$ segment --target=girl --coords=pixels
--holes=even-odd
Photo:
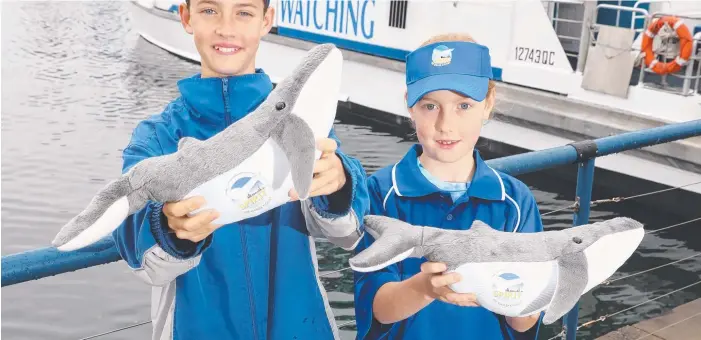
[[[412,224],[454,229],[468,229],[476,218],[497,229],[512,232],[539,232],[543,229],[536,201],[526,185],[514,178],[489,167],[474,148],[483,125],[489,118],[495,103],[495,87],[488,48],[478,44],[468,35],[451,34],[433,37],[408,56],[406,61],[407,105],[419,140],[398,163],[380,170],[368,179],[370,214],[390,216]],[[540,315],[518,318],[499,316],[477,305],[474,294],[456,294],[447,286],[463,279],[456,273],[443,275],[445,264],[410,258],[372,273],[354,273],[356,319],[359,339],[536,339]],[[374,241],[367,232],[354,252],[359,253]]]

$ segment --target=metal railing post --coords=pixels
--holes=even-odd
[[[579,226],[589,223],[590,209],[594,176],[595,168],[595,157],[579,163],[576,190],[576,204],[573,220],[573,226]],[[578,326],[578,316],[579,302],[563,317],[563,324],[565,328],[565,339],[570,340],[575,340]]]
[[[589,223],[590,209],[595,167],[595,157],[579,163],[576,193],[576,197],[578,204],[577,211],[574,212],[573,226],[577,226],[587,224]]]

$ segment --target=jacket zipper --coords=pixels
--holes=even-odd
[[[225,114],[225,120],[226,126],[224,127],[228,127],[231,123],[231,119],[229,103],[228,90],[228,81],[227,77],[222,79],[223,85],[223,94]]]
[[[247,288],[252,317],[252,322],[254,339],[258,339],[257,333],[256,318],[256,314],[254,300],[252,294],[252,287],[248,262],[247,258],[246,237],[245,233],[246,231],[245,227],[242,226],[239,230],[240,230],[242,249],[242,253],[243,257],[247,283]]]
[[[254,339],[258,339],[257,332],[255,306],[252,294],[252,285],[250,276],[249,265],[247,257],[247,253],[245,227],[239,228],[242,250],[242,254],[246,278],[247,288],[251,313]],[[231,124],[231,118],[228,91],[228,78],[222,78],[223,86],[223,92],[225,111],[225,116],[226,128]]]

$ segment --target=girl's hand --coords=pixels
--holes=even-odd
[[[448,285],[459,282],[462,278],[458,273],[441,274],[448,269],[444,263],[432,262],[426,262],[421,265],[421,271],[420,275],[424,275],[426,279],[425,282],[424,292],[427,297],[460,306],[468,306],[472,307],[479,306],[475,295],[471,293],[457,293],[448,287]]]

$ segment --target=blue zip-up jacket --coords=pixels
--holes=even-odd
[[[513,232],[537,232],[543,230],[540,216],[535,199],[525,184],[510,176],[490,168],[481,158],[478,151],[473,152],[476,168],[467,192],[454,202],[449,193],[443,192],[422,174],[417,159],[423,150],[419,144],[413,146],[397,164],[379,170],[368,179],[368,189],[370,200],[370,214],[393,217],[411,224],[458,230],[468,229],[476,218],[499,230]],[[504,317],[489,311],[482,307],[462,307],[436,300],[405,320],[391,324],[382,324],[374,318],[372,306],[377,290],[386,283],[405,280],[420,272],[420,266],[426,259],[409,258],[378,271],[369,273],[354,272],[356,321],[358,330],[357,339],[469,339],[482,340],[505,339],[536,339],[538,325],[523,333],[517,332],[508,325]],[[366,232],[354,251],[358,253],[370,246],[374,239]]]
[[[153,202],[127,219],[113,235],[121,256],[136,274],[154,287],[152,301],[153,339],[237,339],[256,340],[279,339],[338,339],[337,329],[324,289],[318,276],[314,237],[324,237],[334,244],[349,250],[356,246],[362,234],[359,222],[368,208],[366,174],[358,161],[342,153],[340,149],[336,152],[343,164],[347,178],[346,185],[339,191],[329,196],[315,197],[304,202],[291,202],[256,217],[221,227],[203,241],[197,243],[178,239],[169,229],[161,204]],[[134,131],[130,143],[123,153],[123,173],[145,158],[175,153],[181,137],[192,137],[202,140],[209,138],[243,117],[263,102],[274,86],[262,69],[253,74],[224,78],[202,78],[198,75],[179,81],[178,86],[181,96],[170,103],[163,112],[140,122]],[[330,137],[340,143],[332,130]]]

